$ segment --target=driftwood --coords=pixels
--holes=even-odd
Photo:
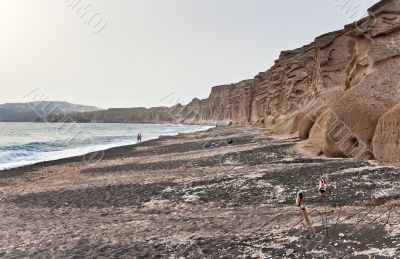
[[[374,192],[371,196],[371,201],[373,205],[377,206],[385,204],[387,202],[398,200],[400,199],[400,192],[398,189],[392,188],[394,189],[379,190],[381,191]]]

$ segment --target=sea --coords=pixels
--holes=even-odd
[[[46,161],[50,161],[82,155],[92,152],[104,150],[115,147],[130,145],[137,143],[136,135],[140,132],[142,136],[142,142],[158,138],[161,136],[173,136],[179,133],[185,133],[203,131],[212,128],[212,126],[202,125],[162,124],[124,124],[92,123],[16,123],[0,122],[0,170],[4,170],[24,166]]]

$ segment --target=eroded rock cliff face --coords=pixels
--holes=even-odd
[[[349,41],[348,48],[349,58],[346,66],[344,88],[340,94],[331,102],[327,103],[329,111],[319,116],[311,130],[308,144],[312,147],[314,152],[331,157],[352,157],[364,159],[371,159],[375,157],[381,160],[390,159],[394,156],[377,150],[394,149],[389,141],[379,141],[377,136],[374,147],[373,142],[374,135],[387,136],[391,134],[392,128],[383,126],[376,132],[377,125],[382,115],[400,102],[400,89],[399,84],[400,74],[398,70],[400,66],[399,50],[400,44],[400,6],[397,0],[384,0],[370,9],[370,16],[360,21],[357,26],[353,25],[345,28],[345,35],[348,35]],[[382,126],[388,120],[382,119]]]
[[[400,102],[400,88],[398,82],[400,78],[400,5],[397,0],[383,0],[371,8],[369,16],[354,24],[350,24],[342,30],[320,36],[312,43],[295,50],[282,52],[279,58],[269,70],[260,73],[252,79],[233,84],[213,87],[209,98],[203,100],[195,99],[187,105],[179,105],[169,108],[153,108],[113,109],[106,111],[73,115],[72,120],[104,122],[167,122],[236,125],[258,125],[272,127],[274,132],[298,134],[303,141],[300,145],[317,155],[325,155],[331,157],[354,157],[362,159],[370,159],[376,157],[383,160],[393,158],[393,152],[386,153],[379,151],[379,155],[374,155],[374,149],[385,150],[386,144],[392,150],[396,150],[389,141],[383,140],[381,136],[392,135],[393,127],[387,127],[386,119],[382,118],[379,133],[373,142],[376,127],[382,115]],[[392,119],[399,118],[395,116],[386,116]]]
[[[379,119],[375,134],[373,140],[373,147],[374,153],[377,159],[382,160],[389,162],[395,162],[400,160],[399,155],[400,157],[400,103],[388,111]]]

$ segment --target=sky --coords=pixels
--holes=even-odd
[[[0,5],[0,82],[1,88],[0,103],[33,101],[37,99],[55,100],[95,106],[102,108],[168,106],[177,102],[186,103],[195,97],[207,98],[213,86],[233,83],[253,77],[271,66],[283,50],[295,49],[311,42],[319,35],[339,29],[366,14],[367,9],[378,0],[353,0],[346,6],[346,0],[146,0],[1,0]],[[353,6],[355,11],[349,12],[349,6]]]

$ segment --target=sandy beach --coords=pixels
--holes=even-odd
[[[0,172],[0,258],[92,258],[96,257],[135,258],[342,258],[392,258],[400,256],[400,235],[398,202],[385,199],[377,204],[372,202],[371,197],[379,192],[392,192],[398,180],[399,169],[366,161],[306,157],[295,148],[298,138],[268,138],[264,129],[243,127],[220,127],[204,132],[184,134],[174,137],[166,137],[136,145],[110,149],[105,152],[103,160],[92,163],[83,162],[82,157],[66,159]],[[310,213],[311,221],[316,233],[315,237],[310,237],[295,203],[296,193],[300,190],[304,191],[306,208]],[[324,176],[328,185],[328,197],[320,197],[318,191],[318,180]],[[217,148],[204,148],[211,143],[219,144]],[[231,138],[234,144],[226,143]]]

